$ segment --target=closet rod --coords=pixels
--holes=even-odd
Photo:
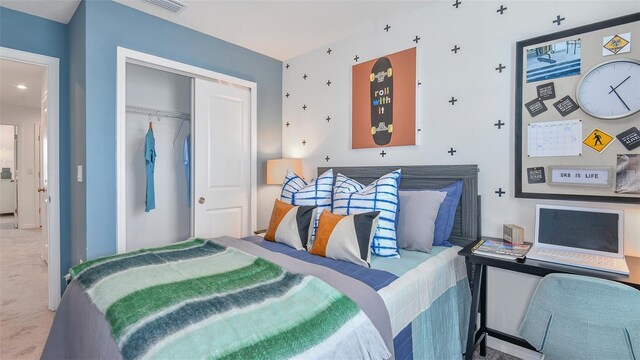
[[[137,106],[130,105],[126,105],[126,113],[144,114],[143,115],[165,118],[179,119],[185,121],[190,121],[190,114],[176,111],[165,111],[154,109]]]

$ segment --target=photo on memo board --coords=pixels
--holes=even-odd
[[[352,67],[352,149],[371,148],[387,146],[403,146],[416,145],[416,48],[409,49],[361,63]]]
[[[517,42],[515,88],[515,197],[524,198],[631,203],[640,205],[640,192],[634,191],[636,165],[629,165],[618,174],[618,181],[608,181],[596,186],[593,180],[597,169],[619,169],[621,159],[617,156],[624,153],[630,164],[640,157],[640,147],[634,147],[636,124],[640,123],[640,75],[640,47],[633,39],[640,39],[640,12],[628,15]],[[587,185],[577,185],[576,181],[566,182],[574,173],[590,177]]]

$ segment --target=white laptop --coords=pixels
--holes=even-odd
[[[615,210],[562,206],[543,205],[537,204],[536,209],[535,238],[533,246],[527,254],[527,258],[623,274],[630,274],[624,258],[623,245],[623,211]]]

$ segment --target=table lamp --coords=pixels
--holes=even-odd
[[[302,163],[301,159],[294,159],[285,158],[281,159],[267,160],[267,184],[281,185],[286,175],[288,170],[290,170],[299,176],[303,178],[302,171]]]

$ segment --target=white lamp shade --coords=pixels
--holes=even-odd
[[[303,178],[302,171],[302,163],[301,159],[276,159],[272,160],[267,160],[267,184],[282,184],[288,170],[290,170],[299,176]]]

